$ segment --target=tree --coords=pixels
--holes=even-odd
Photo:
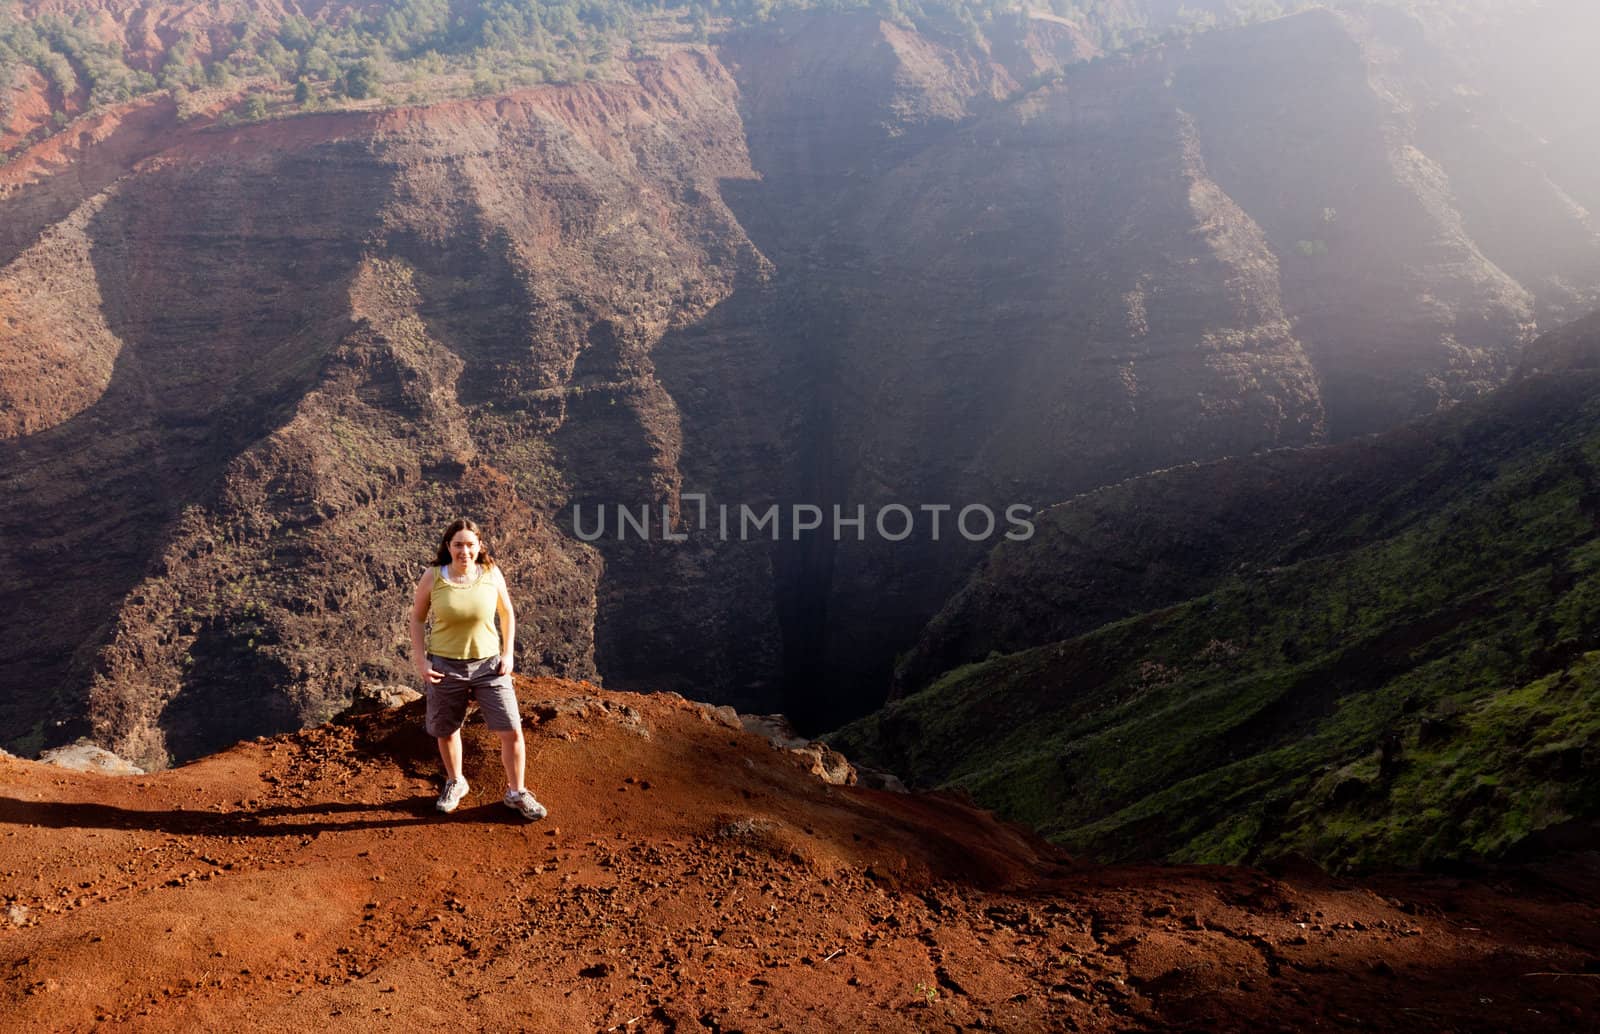
[[[382,82],[376,62],[369,58],[361,61],[347,70],[344,76],[344,93],[354,99],[366,99],[375,95]]]
[[[500,77],[485,69],[480,69],[475,72],[472,87],[473,96],[489,96],[503,92],[503,83]]]
[[[325,48],[314,46],[304,53],[302,64],[302,75],[318,80],[331,81],[339,76],[339,66]]]
[[[259,56],[275,77],[281,80],[287,80],[295,74],[299,61],[298,56],[286,48],[275,38],[269,38],[259,46]]]

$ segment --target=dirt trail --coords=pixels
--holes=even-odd
[[[1494,1031],[1591,1030],[1600,1012],[1600,869],[1591,857],[1470,880],[1420,876],[1344,882],[1319,873],[1183,867],[1104,868],[1075,864],[1038,839],[954,800],[824,785],[790,755],[675,696],[638,697],[555,680],[523,680],[519,688],[529,726],[530,783],[553,812],[530,825],[500,805],[494,745],[475,718],[466,751],[473,793],[452,817],[433,811],[437,766],[416,706],[249,744],[154,776],[107,777],[0,759],[0,1029],[79,1029],[436,1029],[443,1023],[547,1031],[975,1030],[1319,1030]]]

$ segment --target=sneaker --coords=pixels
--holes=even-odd
[[[546,817],[548,812],[545,806],[538,802],[532,793],[525,789],[520,790],[509,790],[504,794],[503,803],[508,807],[517,811],[530,821],[535,821]]]
[[[447,780],[441,794],[436,803],[437,810],[444,813],[453,812],[469,791],[469,786],[466,780],[462,779]]]

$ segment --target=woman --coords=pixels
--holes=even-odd
[[[440,812],[451,813],[470,790],[462,771],[461,731],[469,698],[476,699],[489,727],[499,735],[506,785],[503,803],[530,820],[542,819],[548,812],[524,786],[525,746],[512,681],[515,617],[505,582],[484,544],[477,524],[464,518],[451,522],[442,536],[433,564],[416,585],[410,624],[413,663],[426,689],[426,730],[437,739],[446,781],[436,806]]]

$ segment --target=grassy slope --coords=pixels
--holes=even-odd
[[[1600,473],[1600,376],[1583,373],[1535,379],[1430,422],[1437,458],[1425,476],[1370,499],[1357,519],[1307,529],[1322,550],[1230,576],[1204,596],[1111,624],[1085,635],[968,665],[830,738],[849,754],[888,765],[917,782],[959,786],[1007,816],[1031,823],[1067,847],[1109,859],[1157,855],[1179,860],[1231,862],[1296,851],[1337,867],[1425,863],[1502,853],[1536,830],[1600,812]]]

